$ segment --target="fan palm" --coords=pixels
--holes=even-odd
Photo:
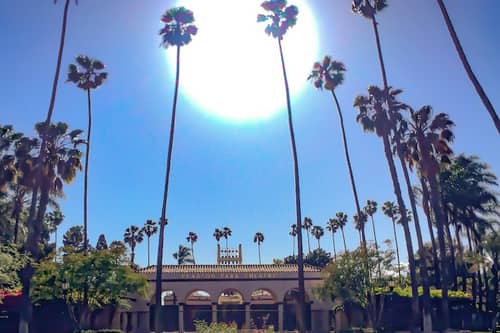
[[[142,229],[134,225],[133,225],[125,229],[124,233],[123,238],[124,243],[128,245],[131,251],[131,266],[135,265],[134,264],[135,258],[135,249],[137,245],[138,244],[142,242],[144,238],[144,234]]]
[[[224,227],[222,230],[222,237],[226,238],[225,239],[226,244],[226,248],[228,248],[228,239],[232,234],[232,230],[228,227]]]
[[[305,298],[304,275],[303,261],[302,238],[302,217],[300,195],[300,190],[299,167],[292,116],[291,100],[287,75],[282,45],[282,41],[288,29],[294,26],[297,22],[298,8],[293,5],[287,6],[287,0],[271,0],[262,2],[261,6],[266,12],[266,14],[260,14],[256,17],[258,22],[267,22],[265,33],[277,39],[280,54],[287,106],[288,123],[293,159],[295,194],[296,219],[297,229],[298,253],[297,261],[298,267],[298,302],[299,310],[298,320],[300,333],[305,333]]]
[[[313,223],[311,218],[307,217],[305,217],[304,220],[302,227],[305,231],[306,229],[308,244],[308,252],[311,252],[310,245],[310,239],[309,235],[310,231],[313,226]]]
[[[320,248],[320,239],[323,235],[324,237],[324,229],[320,226],[316,226],[318,225],[314,226],[313,226],[311,230],[311,234],[317,239],[318,245],[318,251]]]
[[[157,304],[155,311],[155,333],[161,333],[161,309],[159,305],[161,304],[161,277],[163,261],[164,231],[167,223],[166,214],[168,195],[170,172],[175,128],[176,112],[178,94],[180,71],[180,53],[181,47],[190,43],[193,37],[197,32],[197,28],[194,24],[194,17],[193,12],[183,7],[177,7],[169,9],[165,12],[161,19],[165,26],[159,32],[162,39],[162,44],[165,48],[176,47],[176,75],[169,136],[164,191],[161,215],[159,223],[159,236],[157,260],[155,291],[155,304]]]
[[[342,236],[343,240],[344,247],[344,251],[347,252],[347,248],[345,239],[344,228],[347,224],[348,219],[348,215],[343,212],[337,212],[335,218],[335,222],[337,226],[341,231]]]
[[[188,237],[187,235],[186,239],[191,245],[191,252],[193,259],[193,264],[195,264],[194,248],[194,244],[198,239],[198,235],[194,232],[189,232]]]
[[[293,242],[293,247],[292,254],[294,258],[295,256],[295,239],[297,235],[297,226],[296,224],[292,224],[291,227],[291,231],[290,229],[289,235],[292,236]]]
[[[57,231],[59,226],[63,221],[65,217],[60,210],[55,210],[50,212],[45,215],[45,220],[48,226],[49,233],[54,233],[55,235],[55,248],[57,252]]]
[[[104,69],[104,65],[101,61],[82,55],[76,56],[76,61],[78,65],[72,64],[69,66],[67,82],[72,82],[79,88],[85,90],[87,94],[87,106],[88,120],[87,131],[86,150],[84,172],[84,244],[87,244],[88,234],[88,175],[91,140],[92,118],[92,112],[91,89],[97,89],[107,79],[108,73],[106,72],[98,72]],[[87,248],[85,247],[84,251],[86,254]]]
[[[156,222],[150,219],[148,219],[142,229],[147,238],[148,256],[148,268],[150,265],[150,239],[153,235],[157,233],[158,229],[157,224]]]
[[[401,273],[401,268],[398,242],[396,230],[396,218],[397,220],[399,214],[399,210],[397,206],[394,202],[389,201],[385,201],[382,207],[382,209],[383,213],[391,219],[393,227],[394,238],[395,242],[397,259],[398,267],[398,274],[400,284],[402,282]]]
[[[353,215],[353,221],[355,229],[358,231],[360,239],[360,244],[361,248],[363,248],[363,244],[364,242],[362,238],[362,230],[364,230],[367,220],[367,214],[362,211],[360,215],[356,214]]]
[[[223,232],[220,229],[216,228],[213,234],[213,235],[217,242],[218,245],[220,241],[220,240],[223,236]]]
[[[326,231],[327,230],[331,232],[332,242],[334,254],[334,258],[335,260],[337,259],[336,254],[336,250],[334,234],[337,232],[338,228],[336,221],[332,218],[330,218],[327,223],[326,227]]]
[[[445,21],[448,30],[460,59],[469,79],[473,85],[476,91],[484,105],[490,115],[499,134],[500,134],[500,119],[487,95],[473,71],[471,66],[466,56],[460,41],[456,32],[443,0],[437,0],[438,5]]]
[[[177,265],[194,264],[194,260],[192,256],[190,248],[182,245],[179,245],[178,251],[174,253],[173,254],[173,258],[177,261]]]
[[[254,243],[257,243],[258,247],[259,263],[260,265],[261,263],[261,252],[260,248],[261,244],[264,240],[264,236],[263,233],[259,232],[256,232],[253,239]]]
[[[391,149],[390,138],[391,130],[393,130],[395,125],[396,119],[400,115],[400,111],[409,107],[396,99],[402,90],[394,90],[389,88],[387,92],[375,86],[369,86],[367,96],[360,95],[355,98],[354,105],[359,111],[356,120],[362,125],[364,132],[373,132],[382,139],[383,143],[385,156],[387,160],[395,194],[399,208],[401,212],[407,212],[405,202],[404,202],[398,177]],[[406,242],[409,264],[412,293],[412,330],[414,330],[419,314],[418,297],[416,270],[413,249],[411,235],[407,218],[407,214],[401,214],[401,223],[403,227]]]
[[[318,62],[314,63],[312,71],[308,78],[308,79],[313,81],[314,86],[318,89],[324,89],[330,91],[335,102],[339,119],[339,124],[341,129],[345,156],[349,174],[357,214],[360,215],[361,209],[359,202],[357,190],[349,152],[342,111],[336,95],[335,90],[344,80],[345,67],[343,63],[332,59],[330,56],[324,56],[322,63]],[[364,228],[361,230],[364,247],[366,244],[366,240]]]
[[[377,202],[372,200],[367,200],[366,205],[363,209],[364,213],[368,216],[370,216],[374,238],[376,254],[379,255],[379,248],[377,239],[375,225],[373,216],[377,211]],[[378,267],[379,279],[381,276],[381,268],[380,263],[379,261]]]

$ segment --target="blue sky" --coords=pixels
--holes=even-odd
[[[100,233],[105,233],[108,240],[121,239],[125,228],[132,224],[141,225],[148,219],[157,219],[160,215],[169,122],[173,90],[172,68],[168,64],[157,33],[161,25],[159,19],[164,10],[177,4],[173,1],[81,0],[78,6],[71,4],[62,77],[76,55],[84,53],[102,60],[107,64],[111,79],[94,94],[94,126],[89,190],[89,234],[94,245]],[[283,91],[278,88],[274,97],[282,101],[280,112],[265,120],[243,123],[225,121],[205,113],[202,106],[183,95],[182,79],[168,212],[170,223],[166,230],[165,263],[174,263],[171,255],[190,231],[198,232],[196,254],[198,263],[215,263],[215,241],[212,235],[214,228],[228,226],[234,231],[229,245],[243,244],[245,263],[257,263],[257,249],[252,241],[255,231],[264,232],[265,240],[262,246],[263,262],[291,254],[292,239],[287,234],[295,216],[291,157]],[[489,117],[464,73],[435,0],[389,1],[389,6],[378,18],[389,83],[405,91],[401,99],[413,106],[432,105],[436,112],[447,112],[456,123],[454,151],[477,155],[500,175],[499,137]],[[0,12],[3,74],[0,83],[0,123],[11,124],[27,134],[32,133],[33,124],[44,119],[48,105],[58,44],[63,1],[0,1]],[[380,140],[372,135],[364,134],[356,122],[352,101],[357,94],[365,93],[368,85],[381,83],[371,23],[350,13],[350,0],[317,0],[309,2],[318,31],[319,51],[312,63],[327,53],[344,62],[348,70],[346,80],[337,93],[342,104],[361,200],[372,199],[380,202],[395,200]],[[316,91],[309,84],[292,100],[301,172],[303,215],[322,225],[339,210],[352,216],[354,209],[334,106],[329,94]],[[500,50],[497,42],[500,23],[497,19],[500,3],[494,0],[474,1],[445,1],[473,68],[494,105],[500,107],[500,92],[497,81],[500,71]],[[66,121],[74,128],[86,128],[85,94],[63,81],[59,84],[54,120]],[[60,232],[82,222],[82,178],[81,174],[76,182],[66,187],[66,199],[61,202],[66,219]],[[391,225],[380,211],[376,216],[378,240],[391,237]],[[206,89],[224,89],[229,83],[225,72]],[[348,246],[354,247],[358,239],[351,222],[346,231]],[[138,247],[137,262],[146,264],[146,246],[144,242]],[[322,245],[331,251],[330,238],[322,238]],[[239,8],[218,8],[223,15]],[[259,98],[248,90],[248,99]],[[231,40],[222,55],[229,54]],[[295,65],[293,60],[286,64],[291,68]],[[256,0],[255,15],[260,11]]]

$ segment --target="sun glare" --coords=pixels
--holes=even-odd
[[[285,110],[286,105],[277,40],[264,33],[265,24],[256,22],[257,13],[265,13],[259,4],[263,1],[246,0],[242,1],[226,0],[184,0],[177,3],[193,11],[198,29],[198,33],[189,45],[183,47],[181,51],[181,71],[180,92],[195,102],[201,110],[230,121],[241,122],[268,118],[277,112]],[[287,32],[283,42],[283,46],[292,98],[296,98],[307,83],[306,79],[317,54],[318,38],[313,15],[305,1],[293,0],[288,2],[299,7],[298,23]],[[172,77],[175,72],[175,52],[166,50]]]

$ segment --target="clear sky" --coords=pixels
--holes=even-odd
[[[94,124],[89,189],[89,236],[94,246],[100,233],[105,233],[108,241],[121,239],[125,228],[133,224],[140,226],[148,219],[158,219],[161,207],[168,133],[173,90],[173,73],[159,44],[160,18],[164,10],[178,4],[174,1],[80,0],[78,6],[71,4],[63,66],[54,119],[68,122],[72,128],[86,128],[86,102],[84,93],[64,81],[66,68],[80,52],[99,59],[107,64],[110,77],[107,83],[94,94]],[[234,231],[229,245],[243,244],[244,263],[257,263],[257,248],[252,241],[255,231],[264,232],[265,240],[262,246],[263,263],[291,254],[292,241],[287,232],[295,217],[292,164],[283,90],[281,84],[271,96],[281,107],[274,116],[254,122],[234,122],[220,119],[204,112],[204,108],[184,94],[182,74],[168,211],[170,223],[166,230],[165,263],[173,263],[172,254],[191,230],[200,236],[194,248],[198,263],[216,263],[214,228],[228,226]],[[389,83],[405,90],[401,99],[416,108],[426,104],[432,105],[436,112],[447,112],[456,123],[454,151],[477,155],[500,175],[499,135],[463,71],[435,0],[392,0],[378,18]],[[302,37],[303,48],[307,49],[314,38],[318,39],[318,52],[310,64],[327,53],[344,62],[348,70],[346,80],[337,93],[343,108],[361,200],[374,199],[380,203],[395,199],[380,140],[373,135],[363,133],[356,121],[352,101],[371,84],[382,85],[370,21],[351,14],[349,0],[308,0],[318,37]],[[0,83],[0,124],[11,124],[27,134],[33,133],[33,124],[44,119],[47,111],[56,59],[64,1],[1,0],[0,5],[0,29],[2,76]],[[346,169],[336,113],[330,95],[307,85],[293,97],[293,108],[301,173],[303,214],[322,226],[339,210],[353,215],[354,206]],[[500,49],[498,45],[500,1],[447,0],[446,4],[473,68],[498,112],[500,108]],[[66,218],[59,233],[74,225],[82,223],[82,173],[76,182],[65,189],[67,198],[60,203]],[[214,94],[245,80],[233,68],[212,77],[206,89]],[[391,224],[379,211],[376,220],[379,241],[391,237]],[[223,20],[239,10],[237,0],[232,7],[218,7],[214,0],[214,20]],[[218,47],[220,57],[234,58],[233,41],[226,36],[213,36],[214,40],[225,41],[225,47]],[[350,220],[346,233],[349,247],[356,246],[358,238]],[[297,51],[287,54],[287,36],[283,42],[287,65],[293,70]],[[249,89],[234,109],[260,97]],[[146,242],[137,247],[137,262],[146,264]],[[255,29],[262,32],[262,43],[268,42],[263,25],[255,24]],[[245,64],[257,70],[264,65],[257,60]],[[324,237],[321,244],[331,251],[331,239]],[[264,75],[281,75],[277,70],[261,76],[263,82],[270,79]],[[230,25],[226,28],[234,33],[239,27]],[[157,236],[152,239],[154,254]],[[255,14],[261,11],[255,1]],[[299,14],[296,31],[302,22]]]

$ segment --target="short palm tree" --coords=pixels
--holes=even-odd
[[[261,6],[266,12],[266,14],[260,14],[256,17],[258,22],[267,22],[265,33],[277,39],[285,88],[285,92],[287,105],[288,123],[293,159],[295,194],[296,222],[297,226],[298,254],[297,260],[298,268],[298,297],[299,313],[298,320],[300,333],[305,333],[305,298],[304,275],[303,261],[302,238],[302,217],[300,195],[300,189],[299,168],[293,123],[291,101],[288,81],[282,45],[282,41],[288,29],[294,26],[297,22],[298,8],[293,5],[287,6],[287,0],[271,0],[262,2]]]
[[[289,235],[292,236],[293,242],[293,247],[292,254],[294,258],[295,256],[295,239],[297,235],[297,226],[296,224],[292,224],[291,227],[291,231],[290,229]]]
[[[256,242],[258,246],[259,264],[261,264],[261,252],[260,247],[264,240],[264,236],[263,233],[259,232],[256,232],[253,240],[255,244]]]
[[[197,32],[197,28],[194,24],[194,17],[193,12],[183,7],[175,7],[166,11],[160,20],[165,24],[159,33],[162,39],[162,44],[165,48],[176,47],[176,75],[169,136],[164,191],[161,215],[159,223],[159,237],[156,272],[155,297],[155,304],[161,304],[161,279],[163,260],[164,232],[167,222],[166,214],[167,206],[169,183],[174,136],[178,93],[180,72],[180,53],[181,47],[190,43],[193,37]],[[155,333],[161,333],[161,309],[159,305],[155,309]]]
[[[310,239],[309,235],[310,231],[313,226],[313,223],[311,218],[307,217],[305,217],[304,220],[302,227],[306,231],[308,243],[308,252],[311,252],[310,243]]]
[[[86,246],[88,238],[88,175],[90,154],[92,121],[92,112],[91,89],[96,89],[101,86],[108,76],[108,72],[101,72],[105,67],[101,61],[82,55],[78,55],[76,59],[77,64],[72,64],[69,66],[67,82],[72,82],[79,88],[85,90],[87,95],[87,110],[88,120],[87,131],[86,150],[84,172],[84,236],[85,245],[84,253],[88,252]]]
[[[142,242],[144,237],[144,234],[142,229],[134,225],[130,226],[130,227],[126,228],[123,238],[124,242],[130,247],[131,253],[131,266],[135,265],[134,264],[135,258],[135,251],[136,245]]]
[[[336,260],[336,250],[334,234],[337,232],[338,228],[336,221],[332,218],[330,218],[327,223],[326,227],[326,231],[327,230],[331,232],[332,242],[334,254],[334,260]]]
[[[393,227],[394,238],[395,242],[396,251],[398,267],[398,274],[400,284],[402,282],[401,273],[401,268],[398,242],[396,230],[396,219],[398,218],[399,210],[397,206],[394,202],[389,201],[385,201],[382,207],[382,209],[383,213],[391,219]]]
[[[193,264],[195,264],[194,248],[194,244],[198,239],[198,235],[194,232],[189,232],[188,237],[187,235],[186,239],[191,245],[191,254],[193,258]]]
[[[190,248],[182,245],[179,245],[178,251],[174,253],[173,254],[173,258],[177,261],[177,265],[179,265],[194,264],[194,260],[192,256]]]
[[[50,233],[54,233],[55,235],[55,248],[57,252],[57,234],[58,228],[63,221],[65,217],[60,210],[55,210],[50,212],[45,215],[45,220],[48,226],[49,232]]]
[[[225,239],[226,244],[226,248],[228,248],[228,239],[232,234],[232,230],[228,227],[224,227],[222,230],[222,237],[226,238]]]
[[[334,219],[337,226],[341,231],[342,236],[343,240],[344,247],[344,251],[347,252],[347,248],[345,239],[344,228],[347,224],[348,219],[348,215],[343,212],[337,212],[335,217]]]
[[[153,235],[157,233],[158,229],[157,224],[156,222],[150,219],[148,219],[142,229],[147,238],[148,256],[148,268],[150,265],[150,239]]]
[[[451,37],[460,59],[469,79],[473,85],[476,91],[491,117],[498,132],[500,135],[500,119],[487,95],[473,71],[464,51],[459,38],[456,32],[443,0],[437,0],[439,7],[445,21],[446,25]]]
[[[323,235],[324,237],[324,230],[321,226],[315,225],[317,226],[313,226],[311,230],[311,234],[315,237],[318,243],[318,251],[321,247],[320,246],[320,239]]]
[[[361,209],[359,202],[357,188],[350,158],[346,133],[344,123],[343,116],[340,105],[335,92],[336,88],[343,83],[346,69],[343,63],[332,59],[330,56],[325,56],[322,62],[318,62],[314,63],[312,71],[308,78],[308,79],[313,81],[314,86],[318,89],[323,90],[321,89],[329,90],[331,93],[335,103],[339,119],[339,123],[342,135],[345,157],[348,169],[353,195],[357,214],[360,215]],[[363,242],[366,243],[364,228],[361,230]]]

